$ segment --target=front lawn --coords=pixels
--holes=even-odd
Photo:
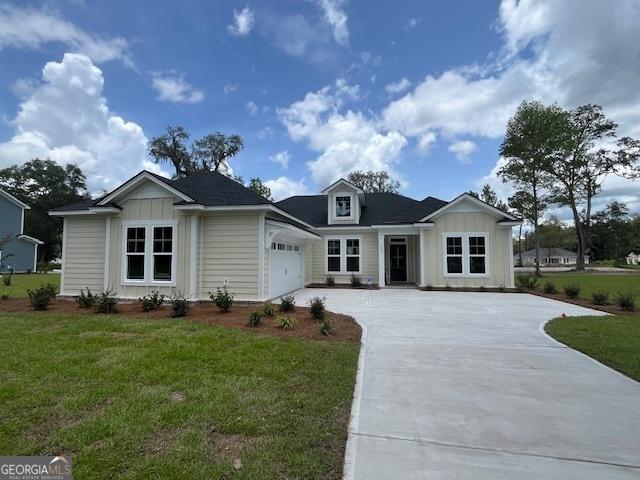
[[[13,298],[27,297],[26,289],[33,289],[43,284],[50,283],[59,288],[60,280],[60,274],[56,274],[52,273],[48,274],[16,274],[12,276],[11,286],[5,286],[1,278],[0,281],[0,297],[5,294]]]
[[[313,341],[262,335],[178,319],[137,319],[97,315],[0,313],[0,385],[0,455],[72,454],[75,478],[297,478],[314,479],[340,478],[359,349],[358,343]]]
[[[562,292],[565,285],[574,283],[580,285],[580,292],[579,297],[584,299],[591,300],[592,293],[596,291],[605,291],[609,293],[612,302],[618,293],[633,290],[636,294],[640,294],[640,274],[632,273],[623,273],[615,274],[591,272],[580,273],[576,272],[563,272],[561,273],[544,273],[538,284],[538,290],[541,290],[545,283],[549,281],[553,282],[557,288],[558,292]]]
[[[640,381],[640,316],[619,315],[621,316],[596,316],[557,318],[546,324],[545,331],[554,338],[563,343],[590,356],[636,380]]]

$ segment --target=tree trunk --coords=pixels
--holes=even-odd
[[[532,190],[533,202],[534,226],[535,264],[535,272],[536,276],[540,276],[540,264],[539,241],[539,211],[537,191],[537,186],[538,185],[534,184]]]
[[[584,255],[585,245],[584,231],[584,227],[579,215],[576,205],[572,202],[571,207],[573,214],[576,234],[577,246],[576,271],[585,271]]]

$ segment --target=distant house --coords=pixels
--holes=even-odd
[[[576,264],[577,256],[574,252],[561,248],[539,248],[540,264],[541,266],[548,265],[572,265]],[[535,249],[522,252],[522,266],[531,266],[535,265],[536,254]],[[517,253],[514,257],[514,264],[518,266],[520,257]],[[585,263],[589,264],[589,256],[585,256]]]
[[[626,263],[629,265],[640,265],[640,255],[633,252],[630,252],[626,257]]]
[[[12,271],[17,272],[24,272],[35,271],[37,266],[37,256],[38,246],[44,243],[39,240],[24,234],[24,211],[31,208],[0,188],[0,238],[10,237],[8,243],[0,247],[0,273],[4,273]]]

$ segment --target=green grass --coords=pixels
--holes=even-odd
[[[49,283],[53,284],[59,288],[60,280],[60,274],[32,274],[16,274],[12,276],[12,284],[6,287],[0,278],[0,296],[7,294],[12,298],[27,297],[26,289],[33,289],[43,284]]]
[[[71,453],[74,461],[74,478],[196,478],[296,478],[315,479],[340,478],[359,349],[357,344],[284,339],[178,320],[137,320],[94,315],[0,314],[0,386],[0,455],[26,455]],[[232,465],[234,458],[240,458],[244,465],[237,472]],[[185,398],[174,402],[170,396],[177,392]]]
[[[542,290],[542,288],[547,281],[552,281],[556,286],[558,292],[562,293],[564,285],[575,283],[581,286],[579,297],[590,300],[593,292],[602,290],[610,293],[612,303],[618,293],[631,290],[640,296],[640,274],[630,273],[610,274],[590,272],[580,273],[563,272],[561,273],[544,273],[538,284],[538,290]]]
[[[621,316],[597,316],[557,318],[549,322],[545,327],[545,331],[554,338],[567,345],[586,354],[636,380],[640,381],[640,316],[619,315]]]

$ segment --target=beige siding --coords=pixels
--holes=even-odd
[[[435,228],[425,231],[426,273],[426,280],[423,285],[469,287],[487,286],[491,287],[510,286],[511,277],[509,247],[511,239],[511,228],[499,228],[494,217],[486,213],[476,212],[466,212],[462,213],[446,213],[435,220]],[[489,256],[488,261],[489,277],[450,277],[443,275],[444,263],[443,234],[456,232],[467,233],[488,233],[488,248]]]
[[[304,286],[311,284],[313,281],[313,265],[312,267],[313,259],[313,253],[314,245],[320,243],[320,241],[315,242],[310,242],[305,245],[304,250]]]
[[[366,282],[369,277],[374,283],[378,283],[378,245],[377,232],[368,231],[364,232],[353,232],[353,237],[361,237],[362,241],[361,248],[361,267],[362,273],[359,275],[362,282]],[[311,279],[312,283],[325,283],[327,275],[326,268],[326,243],[325,239],[333,236],[342,237],[350,235],[348,231],[342,230],[337,230],[331,233],[321,232],[323,239],[319,241],[314,241],[311,245]],[[345,274],[331,273],[337,283],[350,283],[351,274]]]
[[[105,235],[106,226],[104,217],[68,217],[66,223],[64,279],[64,290],[61,294],[70,295],[75,295],[79,293],[80,289],[89,288],[94,291],[103,291],[104,281]]]

